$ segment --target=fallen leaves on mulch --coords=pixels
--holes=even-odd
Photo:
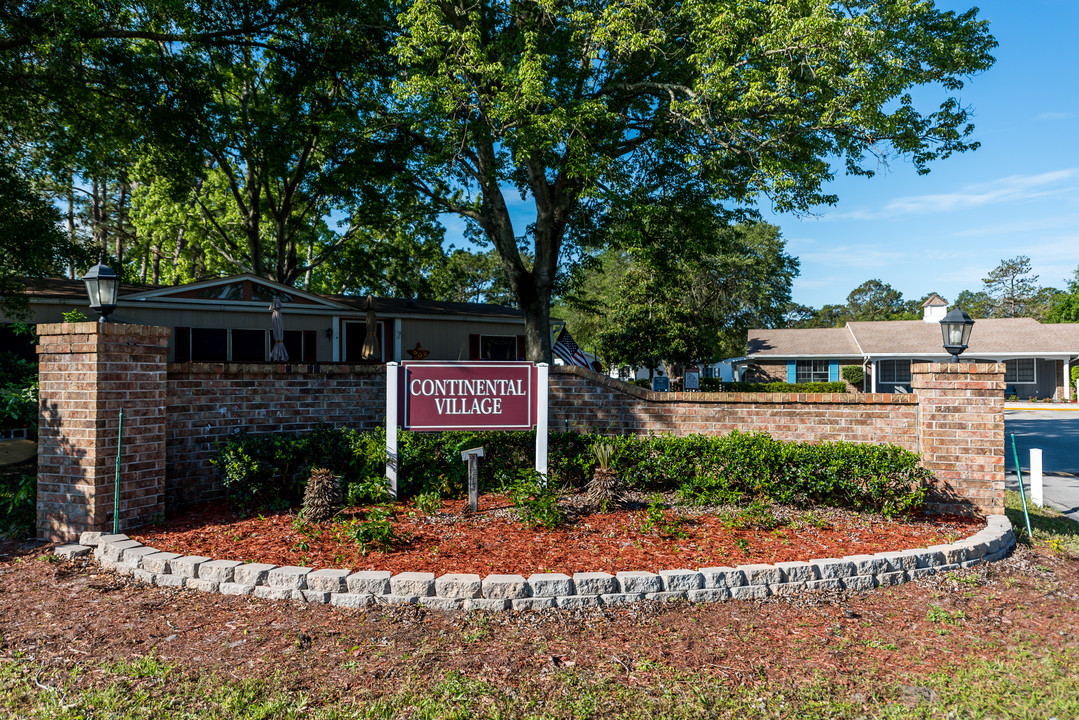
[[[915,548],[950,542],[977,532],[984,525],[981,519],[949,516],[921,516],[895,521],[867,514],[824,508],[806,511],[774,506],[755,516],[733,508],[678,508],[666,511],[668,533],[647,529],[644,501],[636,500],[637,509],[603,514],[585,514],[580,496],[563,497],[571,521],[556,529],[529,528],[519,521],[507,498],[499,495],[483,495],[479,514],[461,515],[462,501],[446,500],[437,512],[425,515],[411,503],[398,504],[392,523],[397,540],[391,548],[366,553],[350,534],[350,527],[364,517],[364,508],[348,510],[331,523],[305,523],[292,512],[269,513],[255,517],[241,517],[224,502],[201,505],[167,522],[165,526],[129,533],[134,539],[160,550],[222,559],[324,568],[475,574],[573,572],[676,569],[801,560]]]

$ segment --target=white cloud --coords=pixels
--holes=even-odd
[[[968,186],[957,192],[903,197],[892,200],[879,209],[865,209],[825,215],[825,220],[857,219],[861,220],[903,217],[920,214],[953,212],[974,209],[991,205],[1057,196],[1072,196],[1078,189],[1079,169],[1072,168],[1034,175],[1013,175],[989,182]]]
[[[1051,121],[1072,119],[1076,117],[1076,113],[1070,112],[1044,112],[1036,116],[1036,121]]]

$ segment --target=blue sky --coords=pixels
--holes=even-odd
[[[870,179],[838,175],[829,189],[840,197],[836,206],[818,208],[814,217],[777,216],[761,207],[765,219],[781,227],[789,252],[801,261],[801,273],[793,287],[793,301],[814,307],[844,303],[849,292],[867,279],[880,279],[913,300],[935,291],[952,302],[961,290],[982,290],[981,280],[1004,259],[1026,254],[1041,284],[1062,288],[1079,264],[1079,53],[1074,36],[1079,27],[1079,3],[1074,0],[992,0],[977,5],[999,43],[994,67],[970,79],[957,97],[972,109],[980,148],[933,164],[929,175],[919,176],[908,162],[896,159]],[[531,202],[507,192],[519,234],[535,212]],[[443,215],[448,240],[461,244],[461,220]],[[948,0],[936,4],[944,9],[965,10],[973,4]]]

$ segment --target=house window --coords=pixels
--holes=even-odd
[[[224,362],[228,360],[228,330],[216,328],[190,328],[190,360],[194,362]]]
[[[516,336],[480,335],[480,359],[494,361],[516,361],[518,357]]]
[[[267,335],[266,330],[232,329],[231,333],[232,347],[231,358],[232,362],[261,362],[267,359],[266,341]]]
[[[345,361],[350,362],[363,362],[363,346],[366,338],[367,330],[367,322],[346,322],[344,331]],[[378,342],[378,352],[376,361],[382,363],[385,359],[385,350],[384,346],[385,330],[383,322],[377,321],[376,335]]]
[[[889,384],[909,384],[911,381],[911,360],[883,360],[878,362],[878,369],[879,373],[878,382]]]
[[[829,361],[825,360],[799,360],[796,366],[796,383],[819,382],[828,382],[830,377],[829,370]]]
[[[1007,360],[1005,375],[1004,379],[1006,383],[1028,383],[1032,384],[1036,382],[1035,367],[1035,360],[1032,358],[1023,358],[1021,359]]]
[[[284,334],[284,342],[285,348],[291,362],[317,362],[316,346],[317,338],[317,332],[308,330],[286,330]]]

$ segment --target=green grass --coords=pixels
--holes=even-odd
[[[1052,649],[1036,644],[1011,650],[997,660],[947,666],[930,674],[883,681],[867,675],[863,686],[840,689],[820,680],[797,683],[783,678],[768,678],[748,687],[703,674],[683,673],[653,664],[630,685],[624,668],[612,665],[609,673],[563,671],[509,688],[448,672],[430,685],[406,676],[395,693],[356,700],[327,699],[320,701],[286,689],[286,681],[227,680],[203,674],[197,681],[152,657],[126,663],[102,664],[74,671],[44,670],[28,659],[0,662],[0,713],[10,717],[119,720],[129,718],[200,718],[249,720],[307,718],[322,720],[378,718],[703,718],[1070,718],[1079,717],[1079,648]]]
[[[1062,557],[1079,558],[1079,524],[1055,510],[1036,506],[1027,497],[1027,505],[1034,537],[1032,541],[1027,536],[1021,497],[1018,492],[1006,491],[1006,514],[1012,524],[1019,542],[1030,545],[1047,548],[1055,554]]]

